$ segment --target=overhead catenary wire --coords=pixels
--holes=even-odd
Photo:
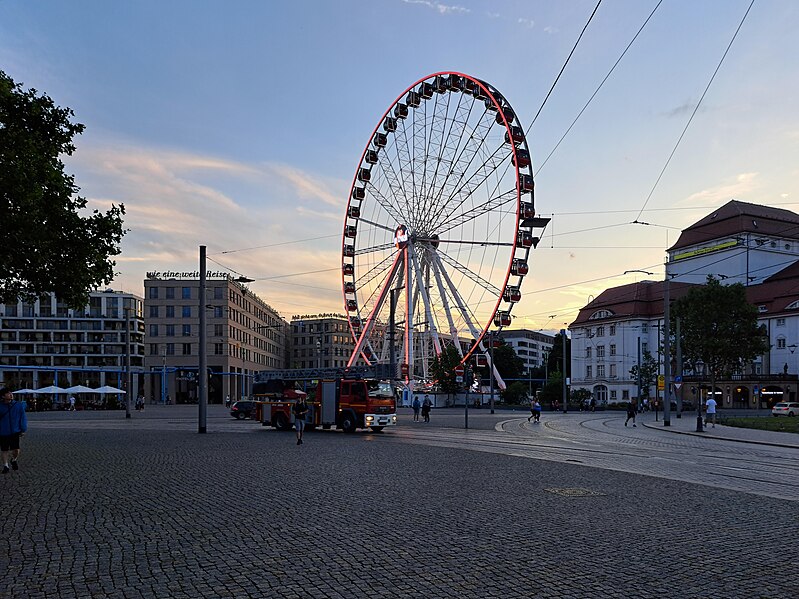
[[[654,184],[646,198],[640,211],[633,223],[637,223],[658,186],[664,174],[694,118],[716,76],[746,19],[755,1],[751,1],[732,37],[707,84],[700,98],[690,116],[658,176]]]

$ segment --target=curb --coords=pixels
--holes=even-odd
[[[762,441],[736,438],[724,436],[710,436],[700,433],[689,431],[681,431],[648,423],[641,423],[646,427],[654,430],[658,430],[675,434],[680,434],[705,438],[709,438],[727,441],[776,447],[799,449],[799,444],[780,443],[769,441]]]

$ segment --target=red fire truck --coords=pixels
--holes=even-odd
[[[359,428],[368,428],[379,433],[385,426],[393,426],[397,423],[395,395],[391,383],[366,376],[375,373],[370,369],[357,369],[297,369],[277,371],[265,371],[256,375],[253,394],[259,406],[261,424],[265,426],[272,426],[280,430],[290,430],[294,422],[292,407],[303,392],[295,388],[295,381],[318,381],[315,387],[309,391],[307,400],[309,409],[306,419],[306,427],[310,430],[317,427],[328,429],[334,427],[342,429],[346,433],[353,433]]]

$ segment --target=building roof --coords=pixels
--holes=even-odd
[[[776,236],[784,238],[799,239],[799,215],[789,210],[731,200],[731,201],[682,231],[677,241],[668,251],[672,251],[709,242],[713,240],[748,233],[755,236]]]
[[[665,281],[641,281],[605,290],[591,302],[581,309],[575,321],[569,327],[582,326],[589,324],[600,324],[605,321],[623,320],[633,318],[651,319],[662,315]],[[671,281],[669,290],[671,299],[675,300],[686,294],[689,289],[698,285]]]

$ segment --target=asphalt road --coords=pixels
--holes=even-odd
[[[470,431],[459,429],[458,414],[434,411],[431,425],[414,424],[405,414],[397,430],[349,435],[331,431],[308,434],[304,445],[296,446],[293,435],[230,419],[220,407],[210,406],[207,435],[197,435],[196,408],[150,407],[126,421],[123,413],[32,413],[18,471],[2,477],[0,597],[696,597],[799,597],[799,576],[784,560],[795,553],[799,519],[799,502],[748,489],[729,489],[712,481],[688,482],[660,471],[655,477],[629,471],[649,452],[678,464],[689,451],[653,430],[613,428],[612,423],[579,424],[580,417],[562,417],[530,430],[520,414],[470,415]],[[574,456],[601,452],[596,463],[574,463]],[[574,429],[590,447],[575,449]]]

